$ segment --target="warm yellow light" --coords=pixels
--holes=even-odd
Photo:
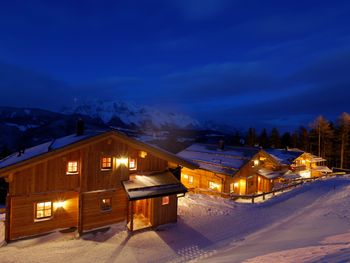
[[[304,165],[307,163],[305,162],[307,161],[303,160],[300,162]]]
[[[142,158],[146,158],[147,154],[148,153],[144,151],[140,151],[139,153],[139,157]]]
[[[54,203],[54,207],[55,209],[64,208],[65,204],[65,201],[58,201]]]
[[[122,157],[121,158],[117,158],[116,160],[117,166],[124,165],[126,166],[128,163],[128,158]]]
[[[259,160],[257,159],[255,160],[254,161],[254,166],[258,166],[259,164]]]
[[[259,178],[258,176],[258,182],[262,181],[261,180],[260,176]]]
[[[299,174],[302,178],[310,178],[311,176],[311,172],[308,170],[304,170],[306,171],[300,171]]]
[[[184,179],[188,179],[188,175],[186,174],[183,175]]]
[[[238,188],[239,187],[239,183],[237,182],[234,183],[234,188]]]
[[[219,191],[221,187],[221,185],[220,184],[209,181],[209,187],[210,189]]]

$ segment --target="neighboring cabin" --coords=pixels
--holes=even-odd
[[[7,241],[48,232],[58,229],[71,228],[77,228],[79,233],[126,220],[129,229],[133,230],[177,221],[177,203],[178,195],[184,194],[187,190],[176,177],[180,178],[181,166],[193,169],[199,167],[194,164],[178,156],[128,137],[118,131],[89,132],[79,128],[76,134],[61,138],[33,147],[12,155],[0,161],[0,177],[4,177],[9,184],[6,212],[6,224],[5,228]]]
[[[184,168],[181,177],[181,182],[188,188],[196,188],[209,189],[223,193],[228,193],[240,195],[245,195],[254,193],[271,191],[276,178],[280,177],[281,173],[277,171],[280,167],[278,162],[263,150],[259,148],[224,146],[223,141],[219,145],[205,144],[194,144],[177,154],[180,157],[185,158],[200,165],[198,169],[192,170]]]
[[[314,155],[310,153],[305,152],[298,149],[266,149],[266,152],[270,154],[280,165],[282,170],[286,171],[290,170],[288,174],[294,174],[303,178],[307,178],[318,177],[328,173],[333,172],[325,165],[326,159]]]

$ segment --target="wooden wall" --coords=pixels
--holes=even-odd
[[[151,205],[151,216],[150,220],[153,227],[160,226],[158,225],[169,223],[173,223],[177,221],[177,208],[178,204],[177,195],[172,195],[170,196],[169,197],[169,204],[167,205],[162,205],[162,197],[154,198],[150,199],[152,200]]]
[[[263,152],[259,152],[240,169],[233,177],[203,170],[200,169],[192,170],[185,168],[182,169],[181,181],[188,189],[195,188],[202,188],[207,189],[209,186],[209,181],[220,184],[221,186],[221,192],[226,193],[230,193],[230,185],[238,182],[239,188],[235,189],[234,193],[242,195],[254,193],[259,191],[258,182],[258,178],[256,175],[256,173],[259,169],[264,168],[273,170],[277,169],[276,162],[273,161],[270,156]],[[268,189],[272,187],[264,181],[264,184],[259,185],[261,189]],[[264,158],[264,161],[259,161],[259,165],[254,167],[253,164],[253,160],[256,159],[260,160],[260,158]],[[184,176],[185,174],[193,177],[193,182],[191,185],[189,182]]]
[[[209,171],[198,169],[193,170],[186,168],[182,168],[181,175],[181,181],[186,187],[190,189],[193,188],[200,188],[207,189],[209,186],[209,181],[216,183],[221,185],[221,190],[220,188],[219,192],[224,192],[229,191],[229,189],[230,177],[225,175],[219,174],[214,173]],[[193,176],[193,182],[191,185],[184,177],[185,174],[191,176]]]
[[[52,159],[44,160],[41,162],[14,173],[9,185],[9,191],[10,195],[18,195],[57,191],[64,191],[77,190],[79,187],[79,175],[66,175],[66,166],[68,161],[73,160],[80,160],[80,151],[78,150],[67,153],[66,155],[57,157]]]
[[[30,236],[52,231],[61,228],[78,227],[78,193],[74,192],[62,192],[60,193],[55,193],[35,195],[11,197],[9,202],[10,204],[10,239],[16,239],[21,237]],[[65,204],[64,208],[57,208],[57,210],[53,210],[53,217],[48,220],[34,221],[35,203],[38,202],[52,201],[53,203],[58,200],[64,200]]]
[[[165,171],[169,163],[149,153],[144,159],[139,156],[140,149],[132,148],[120,139],[113,136],[108,136],[75,148],[71,148],[53,155],[48,158],[44,156],[33,164],[26,165],[23,169],[18,168],[11,174],[9,182],[9,191],[11,207],[11,217],[10,239],[47,232],[59,228],[78,226],[78,217],[82,220],[80,229],[87,230],[100,227],[125,220],[127,200],[121,181],[129,179],[129,170],[128,165],[117,165],[116,159],[121,157],[126,158],[133,156],[137,158],[137,172]],[[57,197],[55,192],[71,192],[75,191],[74,196],[70,195],[70,204],[65,212],[57,212],[51,220],[34,223],[34,202],[40,200],[46,200]],[[108,156],[113,158],[113,166],[111,170],[105,171],[101,170],[101,156]],[[65,174],[68,161],[78,161],[79,173],[70,175]],[[112,211],[100,211],[100,201],[102,197],[112,198]],[[81,215],[78,214],[79,204],[79,196],[81,196]],[[166,208],[162,207],[161,211],[168,217]]]
[[[82,194],[82,230],[84,231],[93,229],[101,227],[115,223],[120,222],[126,219],[127,198],[124,190],[121,187],[115,190],[91,193],[86,193]],[[112,209],[109,211],[101,211],[100,206],[100,200],[103,198],[111,198]]]

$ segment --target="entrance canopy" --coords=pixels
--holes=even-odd
[[[175,194],[186,193],[188,189],[182,185],[170,171],[166,171],[164,172],[151,174],[137,175],[130,176],[130,180],[122,182],[126,192],[130,201],[164,196]]]

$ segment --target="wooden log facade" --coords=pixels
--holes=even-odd
[[[186,165],[181,159],[168,153],[128,138],[115,132],[106,132],[100,135],[91,137],[32,158],[0,168],[0,176],[4,177],[9,183],[9,190],[7,200],[6,229],[6,241],[49,232],[58,229],[76,227],[80,233],[93,229],[124,221],[127,219],[127,211],[130,206],[126,193],[122,185],[122,181],[129,180],[129,174],[145,173],[166,170],[171,165],[177,164]],[[152,226],[176,221],[177,209],[177,195],[170,196],[171,202],[166,206],[158,205],[162,197],[152,198],[149,212]],[[68,172],[69,168],[73,172]]]

